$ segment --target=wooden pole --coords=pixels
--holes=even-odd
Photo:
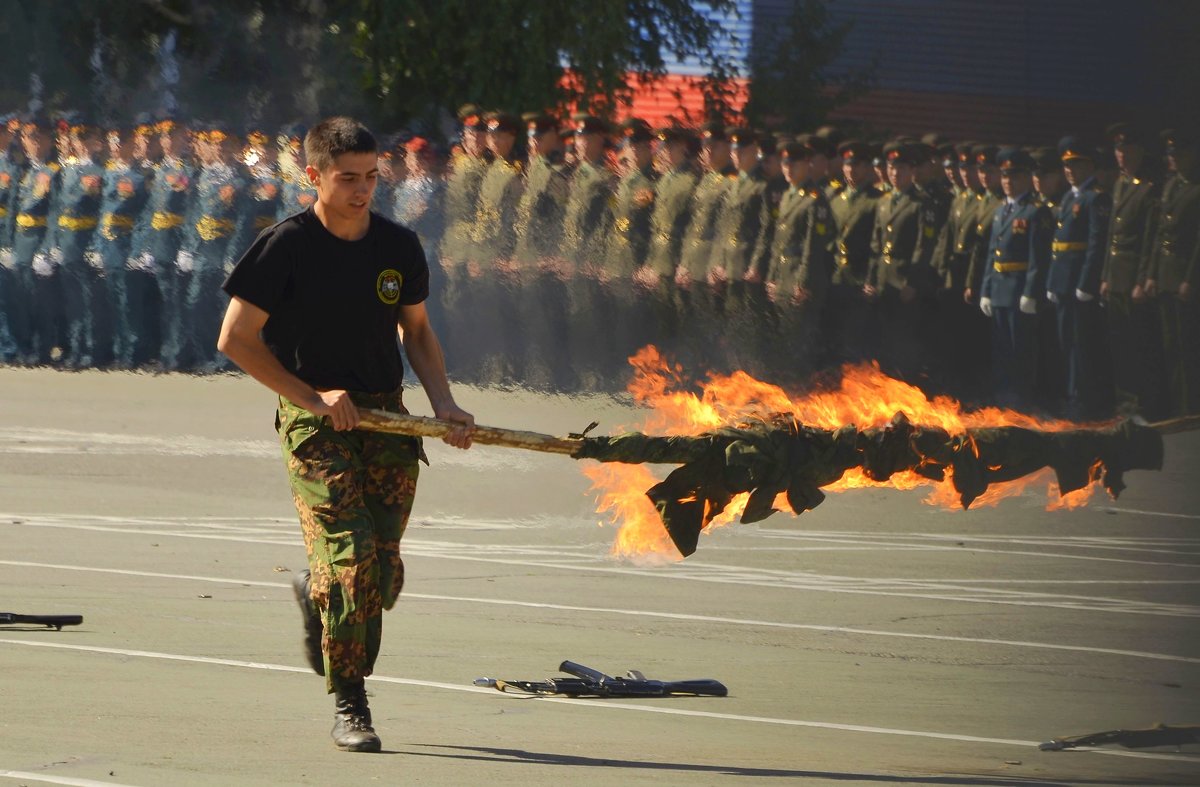
[[[555,454],[574,455],[582,445],[582,440],[577,438],[562,438],[539,433],[484,426],[476,426],[473,439],[475,443],[517,448]],[[459,425],[434,418],[394,413],[381,410],[360,408],[360,429],[415,436],[440,438]],[[1161,434],[1175,434],[1200,429],[1200,415],[1182,417],[1145,425]]]
[[[381,410],[360,408],[360,429],[415,436],[441,438],[460,424],[432,418],[394,413]],[[476,443],[526,449],[548,453],[571,455],[577,451],[582,443],[580,439],[560,438],[544,434],[476,425],[473,439]]]

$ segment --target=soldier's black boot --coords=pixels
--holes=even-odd
[[[319,675],[324,676],[325,672],[321,643],[323,632],[323,625],[317,610],[311,599],[311,574],[307,569],[294,576],[293,587],[296,599],[301,611],[305,629],[304,650],[306,659],[314,671]]]
[[[331,732],[335,744],[338,749],[353,752],[380,752],[382,743],[373,729],[364,684],[360,680],[356,685],[336,691],[336,703],[335,724]]]

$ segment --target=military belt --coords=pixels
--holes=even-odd
[[[0,218],[6,218],[9,212],[7,207],[3,206],[0,206]]]
[[[1023,272],[1028,270],[1029,262],[1007,261],[994,261],[993,266],[994,270],[999,273],[1004,273]]]
[[[273,216],[256,216],[254,222],[254,228],[261,231],[273,225],[275,222]]]
[[[60,228],[72,231],[81,231],[94,229],[98,226],[99,221],[97,216],[76,216],[62,215],[58,217],[57,223]]]
[[[202,240],[211,241],[226,237],[233,233],[234,224],[232,220],[226,219],[220,219],[210,216],[203,216],[195,225],[197,232]]]
[[[157,211],[152,215],[151,224],[152,229],[159,231],[174,228],[182,225],[184,221],[184,217],[180,214]]]
[[[114,240],[120,235],[131,233],[134,226],[134,217],[126,215],[109,213],[104,215],[101,222],[101,233],[103,237],[109,240]]]
[[[1056,241],[1052,243],[1052,252],[1061,252],[1086,251],[1088,246],[1087,242],[1062,242]]]
[[[19,213],[16,218],[16,224],[23,229],[29,229],[37,227],[46,227],[48,223],[46,216],[40,216],[24,213]]]

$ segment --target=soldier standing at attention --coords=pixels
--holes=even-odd
[[[764,255],[766,271],[766,293],[775,307],[777,318],[766,321],[777,328],[778,345],[771,341],[770,350],[783,350],[783,374],[787,382],[800,382],[814,371],[812,360],[822,343],[818,328],[830,285],[834,266],[830,243],[835,231],[833,217],[822,187],[811,176],[810,162],[814,151],[809,146],[793,141],[784,146],[782,159],[783,171],[790,187],[783,197],[769,249]]]
[[[105,169],[104,160],[105,143],[102,130],[94,124],[77,119],[70,127],[72,158],[62,171],[58,215],[51,232],[51,256],[56,259],[60,272],[66,344],[62,363],[69,368],[85,368],[96,364],[107,366],[114,358],[110,316],[107,312],[106,283],[100,254],[92,245],[98,227]]]
[[[20,179],[20,170],[9,158],[8,152],[20,125],[20,120],[14,113],[0,117],[0,363],[7,364],[18,359],[17,346],[9,324],[9,313],[16,307],[11,303],[19,294],[15,273],[15,261],[13,246],[18,186]]]
[[[1200,282],[1200,161],[1196,140],[1182,132],[1173,130],[1164,137],[1168,167],[1174,171],[1163,190],[1159,222],[1153,247],[1153,256],[1144,288],[1146,298],[1156,298],[1161,312],[1164,361],[1166,366],[1170,414],[1176,416],[1200,413],[1200,300],[1196,295]]]
[[[238,141],[223,122],[211,122],[202,137],[204,156],[200,173],[195,185],[195,202],[188,237],[177,257],[179,269],[190,275],[185,296],[184,321],[185,345],[191,345],[190,360],[193,368],[200,372],[214,372],[223,364],[216,358],[214,349],[225,304],[218,285],[232,268],[235,249],[231,246],[245,204],[247,179],[244,167],[236,160]]]
[[[990,263],[985,271],[980,297],[980,310],[992,321],[993,349],[992,358],[997,396],[1001,405],[1017,409],[1026,409],[1031,405],[1034,379],[1035,347],[1034,317],[1048,264],[1055,223],[1052,214],[1033,194],[1031,172],[1035,163],[1029,154],[1016,148],[1005,148],[997,156],[1005,197],[1003,205],[994,215],[987,256]]]
[[[924,150],[903,141],[893,141],[884,148],[888,175],[894,190],[879,201],[873,236],[872,260],[864,290],[865,297],[877,305],[880,337],[880,360],[887,371],[904,379],[919,372],[924,360],[919,344],[920,294],[931,289],[933,273],[926,260],[919,255],[919,242],[921,234],[923,197],[913,178]]]
[[[441,249],[442,268],[445,279],[442,288],[442,299],[447,312],[467,314],[474,312],[467,267],[471,251],[471,230],[475,219],[479,189],[491,155],[485,144],[486,126],[479,108],[471,103],[459,108],[460,141],[451,151],[443,205],[445,229]],[[467,337],[460,338],[452,322],[441,339],[449,350],[448,354],[461,369],[471,369],[474,361],[468,349],[473,346]]]
[[[757,138],[753,131],[742,128],[730,128],[725,132],[730,140],[738,172],[726,192],[716,219],[711,270],[717,281],[726,283],[724,310],[725,363],[729,369],[743,369],[761,375],[760,363],[765,354],[763,329],[769,309],[764,282],[765,270],[761,268],[768,251],[759,245],[760,240],[768,243],[771,224],[771,207],[767,198],[767,182],[759,166]]]
[[[1157,321],[1152,319],[1144,289],[1153,250],[1152,245],[1157,224],[1160,192],[1157,186],[1140,176],[1146,148],[1134,128],[1126,123],[1116,123],[1107,129],[1120,172],[1112,193],[1113,207],[1100,290],[1103,301],[1114,373],[1115,393],[1119,408],[1125,412],[1143,412],[1153,419],[1162,415],[1163,406],[1159,399],[1161,366],[1154,349],[1160,345]]]
[[[571,271],[568,346],[574,371],[584,390],[600,390],[610,369],[608,365],[609,356],[597,357],[596,346],[600,337],[607,333],[612,300],[603,283],[602,276],[606,243],[612,228],[616,178],[607,162],[609,123],[589,113],[577,113],[572,118],[575,124],[575,149],[577,158],[564,217],[564,253]]]
[[[246,192],[242,214],[238,221],[237,236],[232,243],[234,249],[246,248],[258,234],[276,223],[281,210],[282,182],[277,173],[277,147],[270,145],[270,139],[259,125],[252,125],[245,134],[246,146],[241,152],[240,161],[244,168],[243,174],[246,179]]]
[[[621,126],[621,175],[617,184],[613,210],[613,229],[610,235],[602,278],[608,288],[618,314],[626,315],[614,328],[609,363],[613,369],[623,371],[628,357],[646,342],[658,340],[659,332],[653,324],[655,311],[643,284],[635,284],[635,277],[645,266],[649,249],[652,216],[655,208],[655,188],[660,176],[654,165],[654,133],[646,122],[637,118],[629,118]]]
[[[375,139],[364,126],[348,118],[331,118],[316,125],[305,140],[307,171],[320,196],[314,207],[264,232],[244,254],[223,285],[231,299],[220,334],[218,349],[280,397],[276,420],[311,568],[296,578],[296,591],[305,621],[307,659],[335,696],[334,744],[341,750],[378,752],[382,745],[373,728],[364,681],[372,673],[381,644],[382,612],[395,604],[405,580],[399,545],[412,507],[422,449],[417,438],[356,430],[359,406],[406,412],[401,394],[404,366],[397,342],[398,327],[408,361],[420,380],[437,417],[460,424],[444,441],[461,448],[469,448],[474,417],[457,406],[449,389],[442,352],[424,309],[430,279],[416,234],[369,210],[378,172]]]
[[[646,264],[637,273],[634,281],[651,304],[656,332],[663,338],[664,350],[674,355],[678,350],[681,317],[692,312],[687,300],[690,294],[685,286],[677,285],[676,274],[682,269],[680,265],[682,243],[690,218],[689,209],[700,176],[694,159],[699,149],[698,141],[690,129],[672,125],[658,131],[659,146],[658,153],[663,172],[655,187],[654,209],[650,219],[650,245]]]
[[[276,220],[281,220],[304,210],[314,204],[316,195],[304,171],[302,141],[306,130],[301,124],[290,124],[282,129],[277,137],[275,155],[281,192]]]
[[[112,330],[112,354],[117,368],[132,369],[136,360],[145,360],[150,353],[147,337],[158,333],[149,324],[149,316],[156,313],[152,300],[157,294],[152,267],[143,265],[141,259],[133,254],[132,240],[136,224],[147,202],[150,170],[143,165],[148,153],[147,145],[153,124],[148,114],[142,114],[130,129],[111,129],[106,136],[110,154],[105,165],[100,213],[100,227],[96,240],[104,275],[103,295]]]
[[[187,231],[186,220],[192,209],[195,171],[190,161],[192,135],[184,125],[169,117],[161,120],[155,126],[162,152],[162,158],[155,167],[147,205],[138,224],[133,241],[134,254],[139,257],[143,266],[154,270],[159,290],[162,320],[160,362],[165,371],[178,370],[184,348],[184,319],[185,297],[190,271],[185,272],[179,265],[179,255]]]
[[[519,351],[522,359],[522,380],[525,385],[545,390],[568,389],[573,381],[569,360],[559,344],[567,332],[567,271],[562,248],[563,217],[569,193],[571,169],[565,163],[558,119],[544,111],[523,114],[529,153],[529,163],[526,187],[518,206],[516,264],[520,282],[517,296],[524,340]]]
[[[968,289],[978,290],[977,284],[972,287],[968,279],[972,258],[981,242],[980,213],[987,193],[980,180],[977,162],[970,152],[976,143],[963,143],[948,151],[954,155],[945,163],[947,172],[952,168],[958,175],[957,183],[962,183],[952,200],[949,214],[933,259],[938,281],[938,332],[943,338],[945,355],[942,360],[945,369],[960,370],[955,381],[959,385],[952,392],[959,399],[975,399],[987,391],[987,355],[979,350],[990,343],[990,325],[975,306],[964,297]]]
[[[835,223],[834,265],[823,330],[828,354],[825,365],[839,365],[843,363],[860,361],[868,357],[867,336],[868,314],[863,292],[871,257],[871,246],[877,209],[882,194],[873,184],[872,160],[875,152],[866,143],[853,140],[841,143],[837,152],[842,164],[842,180],[845,184],[829,202]]]
[[[471,256],[468,262],[471,313],[475,315],[478,333],[471,359],[476,362],[475,379],[482,383],[512,382],[518,379],[517,363],[521,358],[521,322],[514,319],[518,295],[513,256],[515,251],[517,212],[525,187],[523,152],[524,127],[516,116],[503,112],[490,112],[485,115],[487,145],[493,156],[480,185],[476,207],[476,220],[472,230]]]
[[[47,121],[39,116],[28,116],[21,124],[21,142],[28,165],[20,181],[16,203],[12,279],[15,283],[8,297],[10,325],[20,362],[31,365],[48,363],[57,340],[57,314],[60,303],[57,269],[47,253],[50,229],[56,218],[57,193],[61,179],[61,165],[50,157],[55,154],[54,141]]]
[[[1077,137],[1066,137],[1059,141],[1059,154],[1070,187],[1059,209],[1050,267],[1046,279],[1046,297],[1054,304],[1058,333],[1058,346],[1065,362],[1066,417],[1076,420],[1106,417],[1112,406],[1101,393],[1101,334],[1105,329],[1098,299],[1112,205],[1111,196],[1099,190],[1095,181],[1093,154]]]

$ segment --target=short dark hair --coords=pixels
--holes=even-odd
[[[370,131],[360,122],[347,116],[336,116],[323,120],[307,132],[304,141],[306,163],[318,170],[322,170],[332,165],[337,157],[346,153],[376,153],[378,149],[377,141]]]

